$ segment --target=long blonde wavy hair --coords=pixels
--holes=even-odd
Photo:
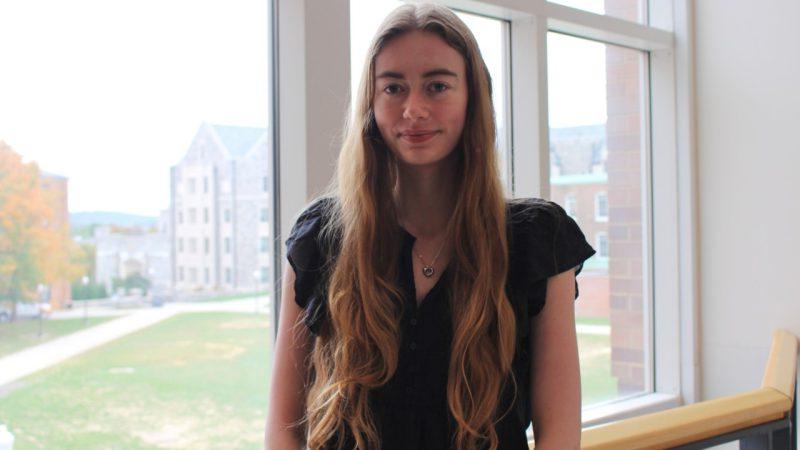
[[[397,370],[400,337],[400,322],[403,312],[402,292],[396,282],[401,236],[393,194],[397,184],[397,161],[378,131],[372,106],[375,84],[374,68],[377,55],[395,37],[418,29],[436,34],[465,58],[468,90],[467,114],[461,138],[456,148],[458,170],[455,205],[449,224],[455,250],[449,266],[451,286],[449,297],[453,334],[447,384],[447,405],[457,425],[452,443],[457,449],[499,448],[495,426],[504,412],[498,411],[502,388],[511,371],[515,339],[515,317],[504,290],[508,267],[503,186],[499,178],[495,150],[495,124],[491,99],[491,81],[475,39],[465,24],[448,8],[427,4],[406,4],[394,10],[380,26],[368,51],[351,119],[347,123],[337,165],[337,174],[327,193],[336,203],[326,223],[323,241],[339,242],[338,254],[331,263],[327,300],[330,319],[316,337],[311,355],[304,422],[307,448],[317,450],[335,440],[341,450],[347,430],[359,449],[380,449],[378,431],[368,404],[369,391],[387,383]]]

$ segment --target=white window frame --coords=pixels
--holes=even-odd
[[[606,232],[600,231],[595,233],[595,247],[597,251],[597,258],[608,258],[608,236]],[[606,254],[604,256],[601,251],[602,247],[601,243],[601,238],[605,239]]]
[[[608,195],[606,191],[595,192],[594,201],[594,218],[596,222],[608,222],[609,218],[608,213]],[[600,201],[601,197],[605,197],[606,207],[605,215],[600,215]]]
[[[439,2],[459,10],[507,20],[510,24],[509,39],[512,63],[510,73],[512,147],[510,158],[513,176],[511,190],[515,197],[550,197],[549,174],[549,133],[547,102],[547,32],[554,31],[649,52],[644,98],[649,101],[649,108],[643,109],[645,157],[642,163],[646,187],[643,191],[645,237],[649,248],[645,248],[647,279],[645,313],[659,333],[652,335],[653,327],[646,330],[655,377],[649,381],[648,394],[583,409],[584,427],[699,401],[698,330],[697,237],[693,89],[693,10],[691,0],[649,0],[649,26],[539,0],[448,0]],[[331,178],[339,142],[331,137],[341,135],[342,117],[350,97],[349,0],[298,2],[291,0],[271,0],[274,15],[274,58],[276,154],[275,206],[276,276],[280,278],[285,252],[282,244],[299,210],[325,186]],[[279,304],[276,300],[274,318],[277,322]]]
[[[564,198],[564,208],[568,215],[574,218],[578,217],[577,216],[577,198],[574,193],[567,193]]]

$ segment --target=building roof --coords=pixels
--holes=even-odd
[[[220,142],[233,158],[237,158],[243,156],[260,140],[267,130],[266,128],[261,128],[210,124],[213,131],[217,136]]]

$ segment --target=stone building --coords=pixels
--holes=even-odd
[[[172,285],[180,292],[249,292],[265,290],[270,285],[271,233],[270,194],[272,166],[267,129],[202,123],[184,157],[171,170],[171,237]]]

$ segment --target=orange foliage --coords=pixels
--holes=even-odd
[[[23,163],[21,156],[13,151],[5,142],[0,141],[0,298],[22,299],[35,297],[37,284],[48,284],[74,276],[77,269],[69,263],[69,254],[73,244],[69,236],[66,223],[59,223],[52,208],[53,203],[49,197],[53,193],[41,188],[41,173],[36,163]]]

